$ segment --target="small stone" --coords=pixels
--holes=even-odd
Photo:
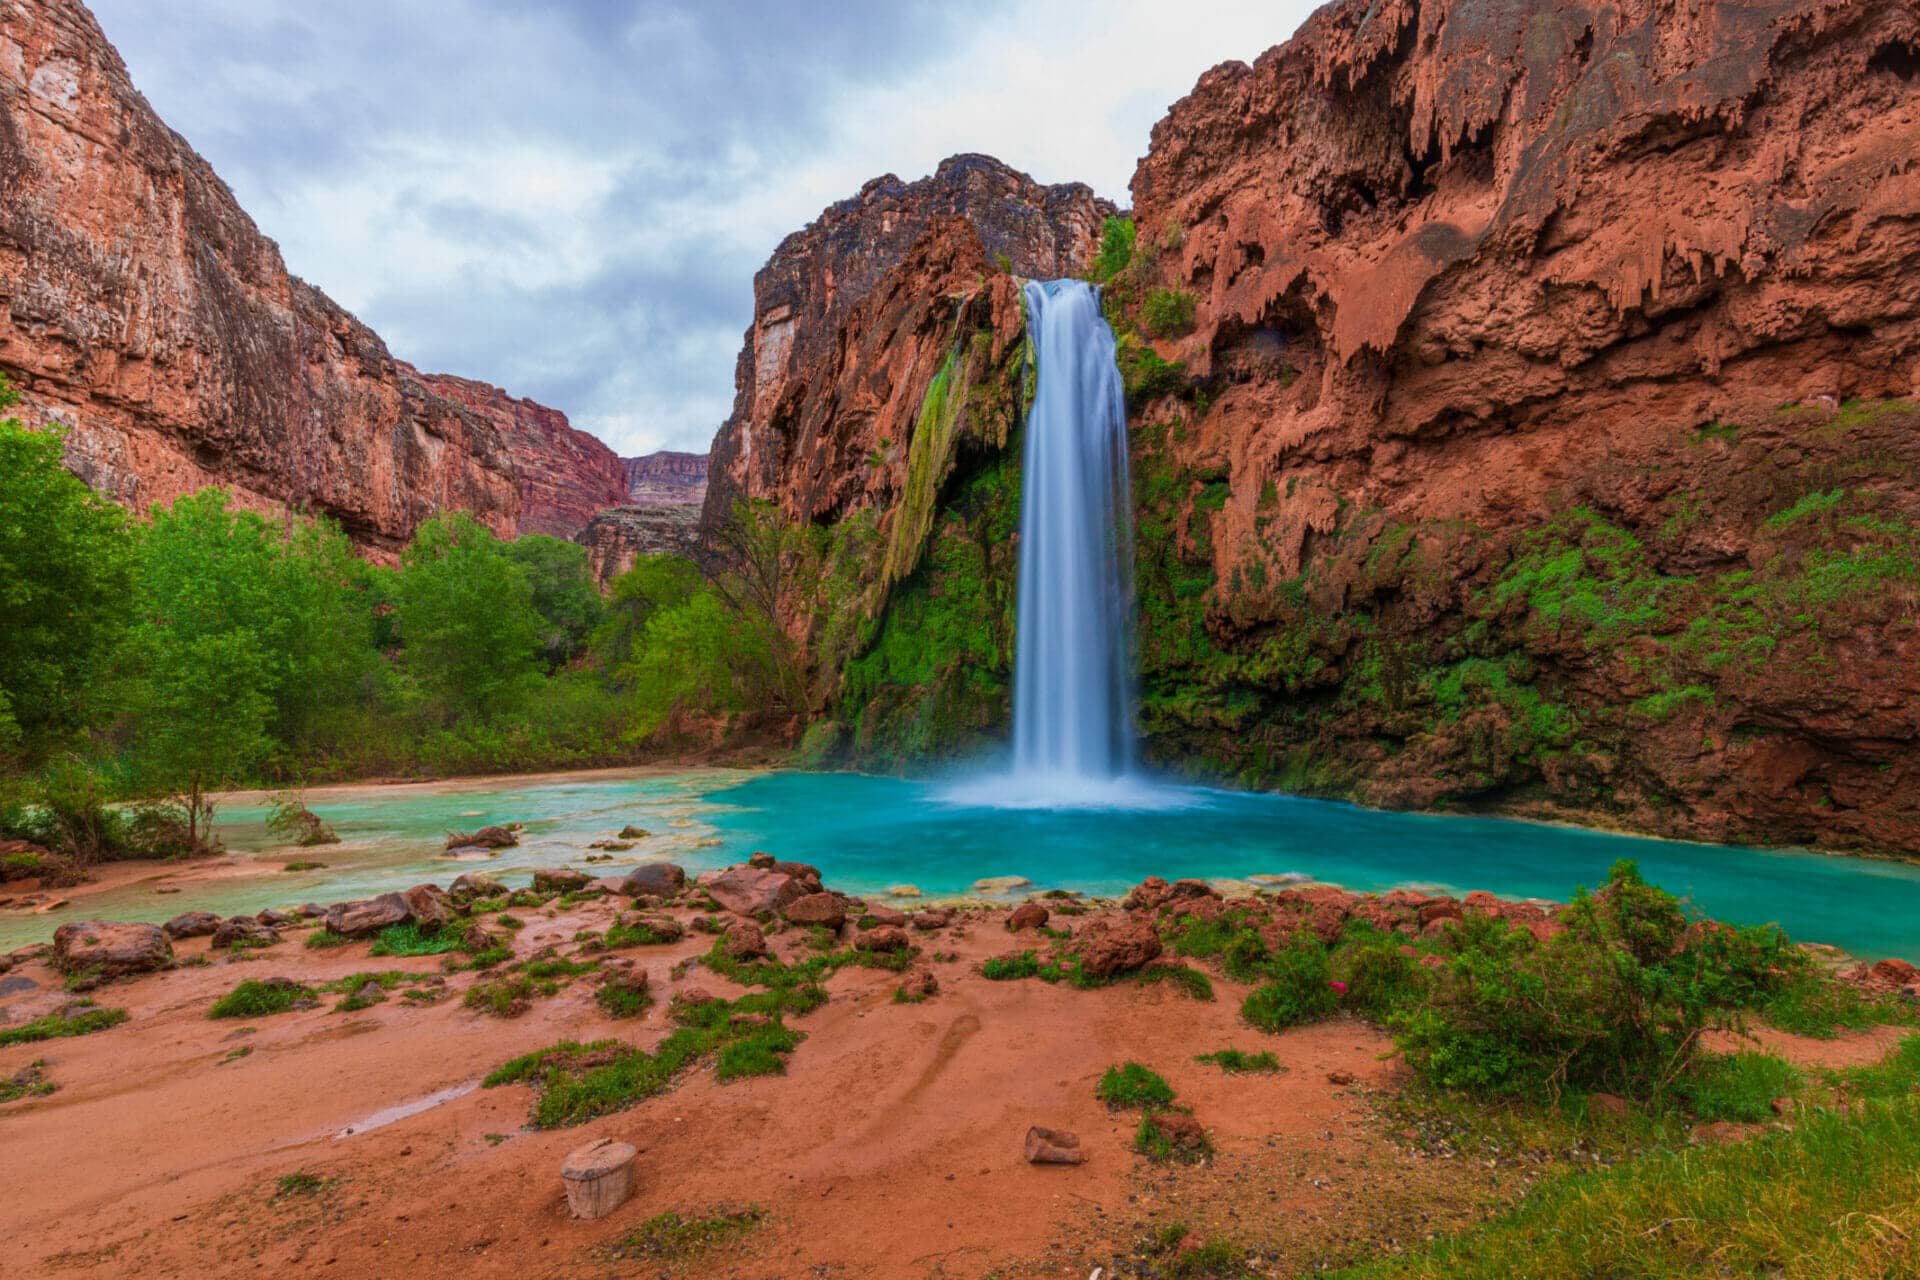
[[[533,874],[532,889],[536,892],[554,892],[563,893],[585,889],[593,878],[583,873],[567,868],[539,869]]]
[[[872,952],[893,952],[907,949],[910,945],[908,936],[901,928],[890,926],[882,926],[863,931],[854,938],[855,949]]]
[[[1079,1165],[1085,1163],[1087,1156],[1081,1149],[1078,1137],[1071,1132],[1054,1130],[1036,1125],[1030,1127],[1026,1134],[1024,1144],[1024,1157],[1031,1164]]]
[[[916,886],[909,884],[901,884],[888,887],[883,891],[887,896],[905,898],[917,898],[922,896],[922,891]]]
[[[1010,932],[1018,932],[1029,929],[1038,929],[1046,926],[1051,915],[1046,907],[1036,902],[1028,902],[1014,909],[1008,916],[1005,922],[1005,929]]]
[[[1356,1082],[1356,1077],[1350,1070],[1336,1069],[1328,1072],[1327,1077],[1329,1084],[1336,1086],[1350,1086]]]
[[[620,840],[637,840],[649,838],[652,833],[645,829],[633,824],[627,824],[617,833]]]

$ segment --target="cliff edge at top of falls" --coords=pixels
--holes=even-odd
[[[1102,223],[1117,210],[1080,182],[1047,186],[989,156],[966,154],[948,158],[927,178],[905,183],[891,173],[871,180],[854,196],[828,207],[811,225],[785,238],[754,280],[755,314],[737,362],[735,410],[713,440],[705,521],[722,519],[735,498],[786,495],[791,506],[818,509],[822,504],[795,491],[828,471],[816,454],[821,442],[803,427],[835,387],[832,371],[843,358],[840,335],[857,308],[901,265],[928,230],[949,219],[963,219],[984,248],[988,269],[1039,279],[1081,274],[1094,251]],[[841,431],[864,435],[867,446],[877,444],[879,433],[863,430],[842,414]],[[902,298],[926,290],[908,280],[890,286]],[[845,456],[865,458],[868,448],[850,449]]]
[[[240,505],[269,511],[293,505],[329,513],[366,550],[391,555],[435,509],[463,508],[505,536],[526,528],[569,534],[587,520],[582,503],[618,501],[625,481],[612,451],[566,425],[563,415],[475,383],[420,374],[391,355],[379,337],[317,289],[288,274],[278,249],[253,223],[206,161],[156,117],[92,15],[78,0],[0,4],[0,181],[0,364],[24,394],[18,415],[30,425],[67,424],[69,465],[95,488],[133,507],[169,500],[211,484],[229,485]]]

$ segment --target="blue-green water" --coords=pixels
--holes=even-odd
[[[1635,858],[1647,876],[1713,917],[1740,923],[1777,922],[1796,938],[1830,943],[1866,957],[1920,955],[1920,867],[1791,851],[1766,851],[1653,840],[1499,819],[1410,815],[1282,796],[1177,788],[1149,792],[1141,809],[994,808],[999,783],[988,777],[957,788],[935,781],[838,774],[703,772],[589,777],[312,793],[308,805],[333,824],[345,843],[309,851],[275,846],[263,829],[264,807],[228,806],[220,820],[229,847],[267,869],[307,856],[329,864],[323,871],[180,880],[182,893],[156,895],[168,872],[45,916],[0,918],[0,948],[47,937],[62,920],[86,915],[156,920],[190,908],[237,912],[310,901],[322,903],[480,870],[518,884],[536,867],[566,865],[613,875],[636,863],[669,858],[694,871],[741,860],[754,849],[818,865],[834,887],[870,894],[911,883],[929,897],[963,895],[983,877],[1024,876],[1036,887],[1116,894],[1150,874],[1228,879],[1293,874],[1364,891],[1409,886],[1564,899],[1578,886],[1599,884],[1614,859]],[[511,820],[527,824],[521,846],[472,863],[441,854],[445,832]],[[632,822],[654,833],[608,863],[588,864],[588,846]]]

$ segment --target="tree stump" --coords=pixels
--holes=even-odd
[[[570,1210],[575,1218],[591,1220],[606,1216],[626,1201],[632,1193],[632,1166],[638,1150],[631,1144],[610,1138],[601,1138],[571,1152],[564,1160],[561,1171]]]

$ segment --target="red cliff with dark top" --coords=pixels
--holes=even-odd
[[[155,116],[91,14],[74,0],[0,6],[0,183],[0,366],[24,394],[18,413],[31,427],[57,421],[69,427],[69,466],[98,489],[137,509],[214,484],[228,485],[243,506],[264,510],[299,507],[332,514],[363,549],[390,556],[435,509],[464,508],[505,536],[527,527],[570,534],[601,500],[617,501],[625,480],[612,452],[565,426],[564,416],[473,383],[421,375],[391,355],[379,336],[313,287],[288,275],[276,245],[259,231],[209,165]]]

